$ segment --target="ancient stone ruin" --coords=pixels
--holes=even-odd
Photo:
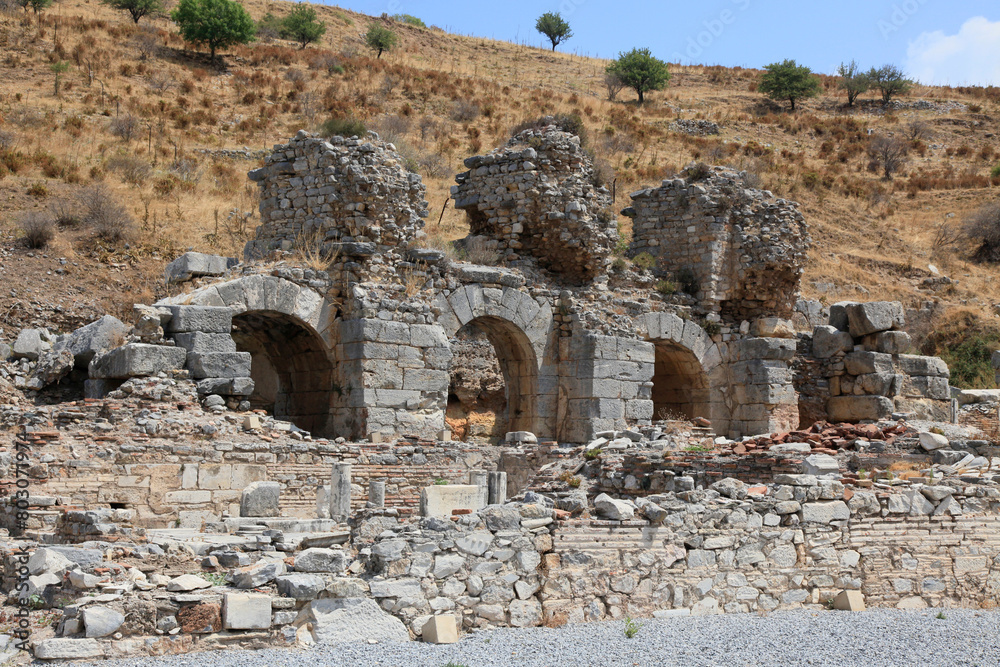
[[[575,138],[550,126],[520,134],[499,151],[471,159],[455,190],[456,206],[468,212],[472,235],[493,244],[498,266],[476,265],[423,245],[421,226],[427,208],[419,175],[407,173],[391,146],[369,138],[322,140],[301,132],[250,175],[262,187],[261,224],[241,264],[207,256],[180,257],[167,271],[181,286],[175,296],[135,308],[131,329],[112,317],[66,335],[25,329],[7,350],[1,370],[23,397],[0,407],[12,448],[4,457],[3,582],[62,615],[32,644],[39,659],[174,653],[229,646],[294,645],[354,640],[455,642],[462,632],[498,626],[522,627],[640,616],[695,615],[823,607],[987,605],[996,571],[1000,467],[995,443],[974,436],[997,415],[984,396],[951,390],[942,360],[911,354],[904,307],[897,303],[804,303],[796,297],[809,236],[795,205],[746,186],[744,177],[726,169],[690,170],[632,197],[634,265],[614,255],[617,227],[609,192],[593,184],[591,164]],[[84,393],[53,405],[29,404],[54,384]],[[658,289],[657,281],[690,283],[689,291]]]

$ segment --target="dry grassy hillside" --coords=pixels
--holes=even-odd
[[[429,243],[440,243],[464,235],[464,217],[446,206],[449,187],[464,158],[504,143],[514,125],[547,114],[579,114],[586,128],[588,146],[615,188],[619,209],[628,204],[627,193],[658,182],[693,160],[738,166],[755,174],[763,187],[800,202],[816,241],[803,286],[804,295],[832,302],[843,298],[900,299],[912,307],[929,300],[940,301],[942,317],[923,328],[941,330],[927,345],[980,359],[1000,338],[992,305],[1000,302],[997,267],[969,262],[969,244],[955,237],[965,216],[995,197],[1000,178],[989,176],[1000,160],[996,118],[1000,115],[1000,90],[918,87],[888,111],[868,97],[857,109],[846,109],[835,78],[824,77],[824,94],[790,113],[756,93],[757,71],[712,67],[675,67],[668,90],[650,94],[641,108],[627,90],[610,103],[603,85],[603,61],[395,23],[402,46],[377,60],[364,46],[363,35],[373,18],[326,6],[315,7],[329,29],[319,45],[303,49],[279,40],[226,51],[221,65],[185,45],[168,19],[143,20],[139,26],[92,0],[60,0],[39,19],[15,10],[0,15],[0,221],[10,253],[0,292],[0,326],[9,330],[43,316],[56,325],[90,311],[73,301],[71,288],[80,285],[94,310],[154,297],[162,288],[156,279],[164,261],[187,248],[237,255],[256,224],[256,193],[244,173],[259,164],[261,151],[330,117],[355,117],[393,142],[427,185],[432,214],[428,223]],[[892,133],[911,144],[910,161],[891,183],[868,170],[870,137]],[[34,210],[36,219],[57,216],[60,224],[48,249],[30,252],[16,236],[23,218]],[[677,119],[707,119],[722,126],[718,136],[694,136],[670,128]],[[255,19],[269,11],[281,17],[293,4],[246,2]],[[81,213],[81,196],[104,215],[99,225]],[[52,63],[67,62],[57,96]],[[29,305],[17,283],[34,288]],[[957,349],[971,334],[970,352]]]

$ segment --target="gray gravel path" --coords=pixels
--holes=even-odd
[[[990,666],[1000,665],[1000,612],[945,610],[945,619],[937,619],[938,610],[902,611],[877,609],[859,613],[791,611],[759,616],[749,614],[663,620],[647,620],[636,638],[625,639],[621,621],[574,625],[556,629],[537,628],[493,630],[466,635],[457,645],[437,646],[417,642],[386,644],[356,644],[294,649],[250,651],[218,651],[161,658],[93,663],[102,667],[295,667],[306,665],[365,667],[444,667],[450,663],[470,667],[639,667],[673,665],[742,667],[746,666],[837,665],[870,667],[883,665]]]

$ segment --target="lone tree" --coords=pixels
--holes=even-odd
[[[552,44],[552,50],[555,51],[557,45],[571,38],[573,34],[569,24],[561,17],[560,13],[546,12],[537,19],[536,26],[536,30],[546,36]]]
[[[20,4],[26,11],[30,9],[37,15],[42,11],[53,5],[53,0],[19,0],[18,4]]]
[[[318,21],[316,12],[312,7],[300,6],[293,9],[280,23],[280,33],[283,38],[298,42],[302,50],[309,44],[317,41],[326,31],[326,22]]]
[[[890,137],[883,135],[879,135],[872,138],[869,143],[868,152],[870,159],[869,168],[873,171],[882,171],[884,180],[892,180],[893,175],[901,169],[906,163],[909,150],[909,146],[906,141],[896,137]]]
[[[964,236],[975,246],[971,256],[975,261],[995,263],[1000,262],[1000,202],[991,202],[982,206],[966,218],[963,225]]]
[[[234,0],[180,0],[178,5],[171,14],[171,19],[177,24],[184,39],[194,44],[203,44],[209,48],[213,62],[218,49],[251,42],[256,37],[256,27],[252,19],[240,3]]]
[[[872,85],[881,92],[883,104],[888,104],[893,97],[907,93],[913,87],[913,82],[905,77],[904,71],[894,65],[888,64],[878,68],[873,68],[866,74]]]
[[[853,107],[857,98],[862,94],[868,91],[871,86],[871,82],[867,73],[861,71],[859,65],[853,60],[847,64],[843,63],[839,66],[837,72],[841,79],[839,84],[839,88],[846,91],[848,99],[848,106]]]
[[[380,58],[383,52],[392,50],[397,44],[398,40],[397,36],[394,32],[383,26],[376,24],[372,24],[367,32],[365,36],[365,41],[368,47],[377,52],[377,58]]]
[[[820,83],[817,77],[813,75],[809,67],[798,65],[795,60],[786,60],[780,63],[773,63],[765,67],[766,71],[762,76],[757,89],[773,100],[788,100],[791,105],[791,110],[795,110],[796,100],[818,96],[820,89]]]
[[[128,13],[136,25],[143,17],[161,15],[165,8],[162,0],[101,0],[101,2],[112,9]]]
[[[644,92],[664,89],[671,78],[668,64],[652,56],[649,48],[636,49],[620,53],[618,59],[609,64],[606,69],[606,74],[616,76],[624,85],[633,89],[638,93],[639,104],[644,104]]]

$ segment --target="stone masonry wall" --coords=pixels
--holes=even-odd
[[[258,258],[275,249],[287,250],[302,245],[313,246],[328,256],[342,249],[349,255],[359,250],[342,244],[373,244],[368,255],[405,249],[407,242],[415,237],[428,213],[424,187],[419,175],[408,172],[392,145],[369,139],[334,137],[325,140],[301,131],[288,144],[275,146],[264,167],[250,172],[250,179],[261,184],[261,224],[244,251],[247,258]]]
[[[634,218],[630,257],[649,252],[657,261],[656,271],[673,279],[694,293],[700,307],[706,314],[736,321],[764,316],[791,317],[797,296],[798,286],[810,241],[804,221],[795,203],[780,199],[774,201],[769,193],[747,187],[741,174],[714,167],[706,174],[696,173],[692,167],[681,177],[664,180],[660,188],[649,188],[632,194],[633,206],[623,212]]]
[[[576,136],[548,126],[539,130],[526,130],[512,139],[504,147],[484,156],[470,157],[464,161],[469,171],[457,176],[452,192],[456,208],[468,212],[471,235],[483,235],[499,241],[498,249],[505,262],[515,261],[524,255],[534,257],[540,265],[569,282],[588,282],[605,271],[616,243],[618,235],[610,194],[606,188],[596,186],[593,166]]]

